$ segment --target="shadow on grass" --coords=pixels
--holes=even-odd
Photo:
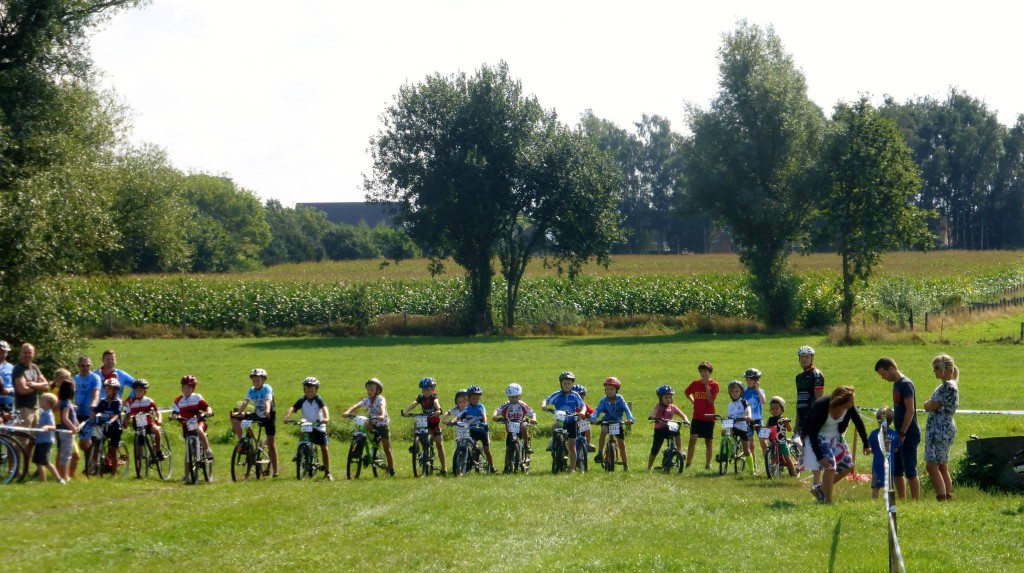
[[[767,503],[767,508],[771,510],[792,510],[797,508],[797,504],[791,501],[785,500],[775,500],[768,504]]]
[[[842,517],[840,517],[833,531],[833,537],[829,560],[829,565],[828,569],[829,573],[834,573],[834,568],[836,556],[838,548],[841,530]]]

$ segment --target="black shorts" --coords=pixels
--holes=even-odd
[[[655,428],[654,431],[652,447],[650,455],[654,456],[660,451],[661,447],[665,440],[674,440],[676,435],[677,437],[679,432],[671,433],[667,427],[665,428]]]
[[[714,438],[714,429],[715,425],[713,421],[699,420],[692,420],[690,427],[690,436],[696,435],[710,440]]]
[[[372,431],[379,439],[384,440],[389,440],[390,436],[389,425],[373,425]]]
[[[264,428],[264,432],[266,436],[276,436],[276,412],[272,411],[270,415],[265,418],[258,418],[254,417],[253,419],[257,421],[261,422]]]
[[[734,427],[732,431],[735,436],[742,442],[745,442],[751,440],[752,435],[750,430],[740,430]]]
[[[50,461],[50,453],[53,444],[48,442],[46,443],[36,443],[33,451],[32,460],[34,464],[41,465],[47,465]]]
[[[473,439],[481,442],[484,448],[489,448],[490,444],[489,435],[489,429],[485,426],[480,427],[478,426],[472,426],[470,429],[470,434]]]
[[[327,433],[316,428],[310,433],[310,442],[316,445],[325,446],[327,445]]]

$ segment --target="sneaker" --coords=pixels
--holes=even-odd
[[[328,473],[325,476],[325,480],[333,482],[334,480],[332,474]]]
[[[595,452],[596,452],[596,446],[595,446],[592,444],[588,444],[588,451],[592,453]]]
[[[593,461],[595,464],[599,464],[603,463],[603,458],[602,456],[599,452],[598,454],[594,456]]]
[[[67,485],[67,481],[62,478],[59,478],[58,481],[59,484],[63,485]]]
[[[395,476],[395,472],[393,468],[387,468],[387,472],[388,476],[393,477]]]
[[[211,449],[206,452],[206,460],[209,461],[213,461],[214,459],[214,454]]]
[[[526,447],[525,445],[524,452],[527,454],[531,454],[533,453],[533,449],[528,444]]]
[[[810,492],[816,499],[820,503],[824,503],[825,499],[825,495],[821,488],[821,484],[814,484],[811,489]]]
[[[440,469],[439,474],[442,477],[446,477],[447,475],[447,474],[446,470],[441,470]]]

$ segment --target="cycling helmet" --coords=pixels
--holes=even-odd
[[[378,394],[382,394],[384,389],[383,384],[379,379],[375,378],[371,378],[365,382],[364,386],[376,385],[378,389]]]
[[[784,412],[786,403],[784,399],[780,396],[773,396],[770,400],[769,404],[776,403],[778,403],[781,408]]]
[[[188,385],[194,388],[198,382],[196,378],[192,375],[186,375],[181,378],[181,385]]]
[[[251,378],[256,376],[260,376],[264,378],[267,378],[267,371],[261,368],[254,368],[251,372],[249,376]]]
[[[761,379],[762,375],[761,371],[755,368],[748,368],[744,373],[744,378]]]
[[[506,395],[510,397],[515,396],[519,396],[523,394],[523,389],[521,385],[516,383],[512,383],[507,386],[506,391]]]
[[[422,389],[432,388],[437,386],[437,383],[435,379],[431,377],[423,377],[419,382],[419,388]]]
[[[103,387],[110,387],[119,388],[120,384],[117,378],[107,378],[103,383]],[[194,386],[194,382],[192,385]]]
[[[473,385],[466,389],[466,393],[469,395],[483,395],[483,389],[477,385]]]
[[[798,356],[815,356],[815,350],[810,346],[805,345],[800,347],[797,352]]]
[[[314,387],[319,388],[320,384],[319,380],[316,378],[311,376],[305,378],[302,383],[303,386],[310,386]]]
[[[565,371],[560,374],[559,379],[560,383],[563,380],[567,379],[575,381],[576,377],[574,373],[570,371]]]
[[[728,387],[728,391],[732,392],[731,391],[732,388],[735,387],[739,388],[742,392],[744,385],[741,381],[737,380],[733,380],[729,382]]]
[[[458,400],[461,396],[462,397],[469,395],[467,389],[460,389],[456,391],[455,396],[455,405],[458,406]]]
[[[662,385],[657,388],[656,392],[659,397],[666,395],[674,395],[675,393],[674,389],[668,385]]]
[[[607,377],[603,383],[604,386],[611,386],[617,389],[617,390],[621,388],[621,382],[615,377]]]
[[[132,388],[140,388],[149,389],[149,383],[147,380],[140,378],[134,380],[132,384]]]
[[[570,390],[579,394],[582,396],[587,394],[587,388],[584,386],[580,384],[574,384]]]

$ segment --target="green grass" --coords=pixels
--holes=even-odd
[[[618,376],[638,418],[645,418],[655,403],[654,387],[667,382],[682,391],[703,359],[715,363],[715,378],[725,383],[753,365],[765,372],[765,392],[793,400],[798,345],[813,344],[830,389],[843,383],[856,386],[859,405],[891,404],[891,387],[871,370],[878,356],[894,356],[925,399],[935,385],[928,362],[941,351],[954,355],[962,371],[961,408],[986,409],[1020,406],[1007,398],[1024,380],[1018,367],[1020,346],[1001,344],[934,344],[831,347],[814,337],[672,335],[668,336],[511,339],[486,338],[450,339],[429,338],[128,340],[95,341],[91,350],[95,359],[107,346],[118,350],[119,366],[153,382],[151,396],[163,407],[178,393],[177,380],[186,372],[199,376],[199,390],[220,414],[211,424],[218,459],[216,483],[190,487],[180,485],[180,456],[175,459],[175,482],[81,481],[66,486],[31,484],[0,489],[0,507],[4,507],[5,540],[0,553],[5,570],[171,569],[267,567],[275,570],[385,568],[400,571],[466,569],[504,571],[589,569],[708,571],[777,567],[795,571],[882,571],[886,566],[886,529],[881,501],[872,501],[868,484],[848,482],[837,486],[835,507],[818,507],[800,481],[715,475],[690,469],[681,477],[642,472],[650,446],[651,426],[639,423],[628,439],[630,473],[550,476],[542,446],[535,455],[535,472],[528,476],[471,476],[465,479],[412,479],[408,448],[412,422],[396,416],[418,393],[416,381],[427,374],[438,378],[444,407],[449,407],[454,389],[476,383],[485,389],[483,401],[492,411],[502,400],[505,384],[518,381],[532,406],[557,388],[557,373],[570,368],[591,391],[591,404],[600,396],[600,381],[610,375]],[[303,377],[317,375],[338,428],[351,426],[336,416],[363,395],[363,382],[372,375],[383,379],[393,421],[397,478],[344,481],[342,441],[330,442],[337,482],[297,482],[289,463],[296,444],[293,428],[281,429],[282,478],[267,482],[234,484],[227,475],[231,441],[225,414],[246,393],[250,368],[267,368],[281,411],[300,396]],[[1023,562],[1024,498],[957,489],[954,504],[936,504],[925,485],[924,502],[899,506],[899,523],[909,571],[989,570]],[[961,457],[967,435],[995,436],[1024,434],[1024,422],[1019,418],[958,415],[960,435],[951,459]],[[500,438],[493,440],[496,461],[503,455]],[[867,472],[871,461],[860,456],[857,469]]]

